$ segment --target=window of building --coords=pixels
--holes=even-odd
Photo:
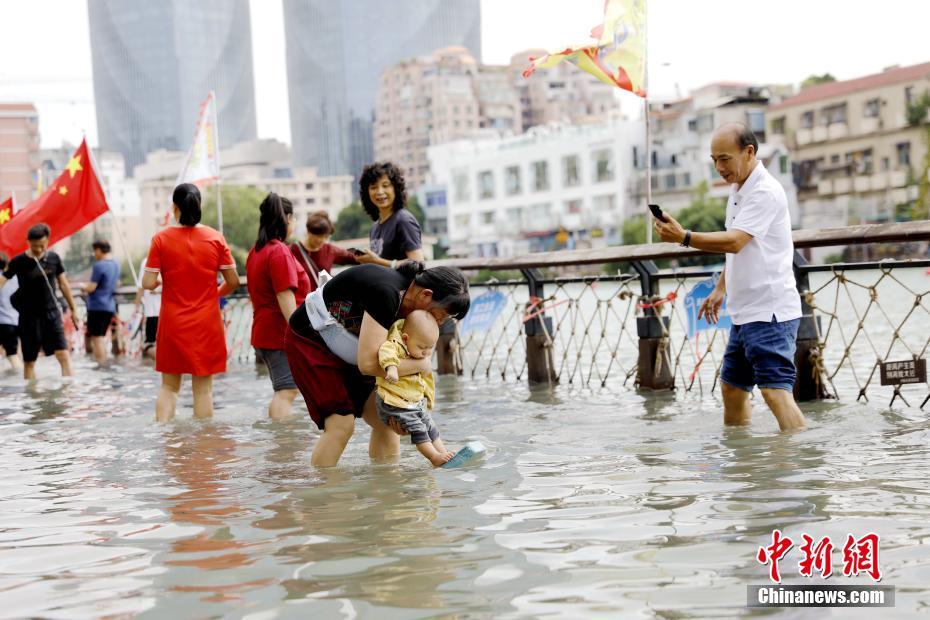
[[[505,191],[507,195],[516,195],[521,193],[521,175],[519,166],[510,166],[505,169]]]
[[[802,114],[800,123],[802,129],[811,129],[814,124],[814,111],[807,111]]]
[[[314,198],[306,198],[305,201],[305,203],[309,205],[314,204],[315,201]]]
[[[835,154],[831,156],[831,164],[838,164],[840,161],[840,156],[839,154]]]
[[[786,123],[786,119],[783,115],[782,117],[774,118],[772,121],[772,133],[778,135],[783,135],[785,132]]]
[[[765,118],[764,111],[760,110],[753,110],[746,113],[748,125],[752,132],[759,134],[764,133],[765,129]]]
[[[478,188],[479,198],[483,200],[494,198],[494,180],[492,171],[483,171],[478,173]]]
[[[580,184],[579,156],[575,155],[570,155],[562,157],[563,179],[563,187],[574,187]]]
[[[676,188],[676,174],[672,173],[665,176],[665,188],[670,190]]]
[[[331,199],[328,197],[323,197],[322,200],[322,204],[323,204],[327,205],[331,203]]]
[[[911,104],[913,100],[914,96],[914,86],[909,86],[904,89],[905,99],[905,104]]]
[[[455,200],[458,202],[464,202],[470,200],[469,184],[467,175],[464,173],[453,173],[453,180]]]
[[[593,206],[596,211],[613,211],[615,207],[615,197],[612,193],[607,195],[597,196],[593,198]],[[657,177],[653,177],[654,181]]]
[[[495,215],[494,211],[486,211],[481,213],[481,220],[482,224],[489,225],[494,223]]]
[[[690,187],[691,185],[691,177],[689,172],[685,172],[684,174],[683,172],[683,186],[686,187]]]
[[[468,228],[470,224],[470,214],[460,214],[455,216],[455,221],[456,227],[461,228]]]
[[[523,211],[522,207],[511,207],[506,210],[506,217],[509,222],[519,225],[522,221]]]
[[[847,115],[847,105],[846,103],[825,107],[821,112],[822,125],[829,125],[839,123],[846,123]]]
[[[882,170],[887,172],[890,168],[890,158],[888,157],[883,157],[882,160]]]
[[[788,159],[788,155],[780,155],[778,160],[779,162],[779,170],[781,174],[787,174],[789,170]]]
[[[314,188],[314,184],[312,183],[305,183],[305,190],[313,190]]]
[[[533,188],[536,192],[549,190],[548,163],[546,160],[534,162],[531,167],[533,173]]]
[[[714,131],[714,117],[712,112],[710,112],[699,115],[696,121],[697,128],[699,133],[708,133]]]
[[[550,214],[551,205],[548,203],[542,203],[540,204],[532,205],[530,208],[530,217],[533,223],[540,223],[540,220],[546,221]]]
[[[897,166],[909,167],[911,163],[910,150],[910,142],[904,142],[896,144]]]
[[[583,201],[580,199],[565,201],[565,212],[568,214],[580,214],[582,210],[583,205]]]
[[[594,182],[606,182],[614,180],[614,175],[612,151],[609,149],[603,149],[592,152],[592,160],[594,164]]]
[[[875,98],[867,101],[865,104],[863,113],[864,117],[878,117],[880,114],[880,109],[881,103],[879,98]]]

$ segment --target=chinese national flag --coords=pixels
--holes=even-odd
[[[70,159],[65,170],[43,194],[28,204],[19,212],[12,214],[12,204],[0,203],[0,249],[12,257],[28,249],[27,232],[30,227],[39,223],[46,223],[51,228],[50,245],[70,236],[108,210],[105,194],[94,171],[85,139]],[[4,219],[7,207],[11,217]]]

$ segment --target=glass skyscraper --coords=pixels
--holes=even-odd
[[[373,159],[372,123],[380,75],[385,68],[406,59],[452,45],[464,45],[480,63],[481,48],[480,0],[284,0],[284,5],[292,144],[295,166],[318,166],[320,174],[351,174],[358,178],[362,167]]]
[[[146,154],[159,148],[186,151],[192,140],[200,105],[210,90],[216,91],[219,138],[222,146],[256,138],[256,125],[249,0],[199,0],[192,2],[169,0],[130,2],[123,0],[88,0],[96,110],[100,148],[123,153],[129,175],[135,165],[143,162]]]

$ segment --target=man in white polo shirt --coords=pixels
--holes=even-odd
[[[705,233],[687,231],[669,215],[667,224],[657,220],[654,227],[661,239],[711,252],[726,253],[726,266],[714,290],[698,312],[715,324],[725,296],[733,324],[721,372],[725,424],[746,425],[751,420],[750,392],[757,385],[782,430],[804,428],[805,419],[792,397],[796,371],[794,360],[801,305],[793,272],[793,245],[788,207],[784,189],[756,158],[759,143],[750,129],[741,123],[730,123],[719,128],[712,139],[711,155],[717,171],[731,186],[726,215],[726,231]]]

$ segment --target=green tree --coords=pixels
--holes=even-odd
[[[416,219],[420,223],[421,227],[425,225],[425,214],[422,208],[419,204],[418,198],[414,195],[409,197],[407,201],[406,207]]]
[[[365,211],[360,202],[353,202],[341,210],[334,225],[335,231],[332,239],[339,240],[360,238],[368,236],[372,224],[372,221]]]
[[[925,154],[923,160],[918,163],[916,170],[910,171],[915,175],[913,180],[918,186],[918,197],[915,203],[907,206],[899,205],[896,209],[902,219],[930,219],[930,122],[927,117],[930,113],[930,91],[925,91],[907,106],[906,113],[908,123],[912,126],[921,128],[922,139],[925,146]],[[904,217],[900,215],[903,210],[905,212]]]
[[[813,74],[804,79],[801,83],[800,88],[803,90],[809,87],[831,82],[835,82],[836,78],[829,73],[825,73],[821,75]]]
[[[268,193],[251,186],[222,186],[224,235],[230,248],[237,265],[237,270],[242,274],[245,269],[245,261],[249,250],[254,243],[257,236],[260,212],[258,208]],[[216,187],[211,187],[204,190],[202,223],[217,229]]]
[[[92,266],[95,261],[92,251],[91,245],[93,241],[93,233],[91,227],[86,227],[72,234],[69,239],[69,246],[65,254],[62,258],[63,265],[65,269],[72,276],[86,270]]]

